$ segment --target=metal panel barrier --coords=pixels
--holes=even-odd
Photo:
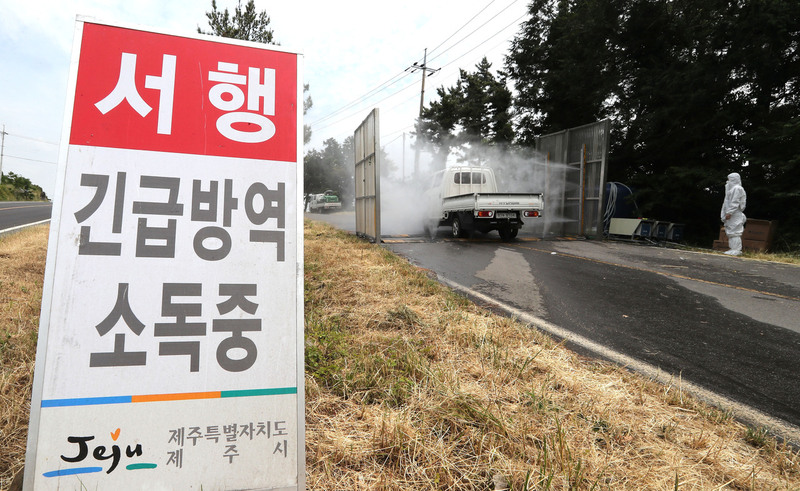
[[[552,220],[546,223],[547,234],[596,236],[601,234],[603,228],[602,219],[610,136],[610,119],[597,122],[536,138],[536,150],[546,157],[547,187],[545,191],[545,216]],[[560,216],[560,220],[553,219]]]
[[[355,190],[356,232],[358,236],[365,237],[376,243],[380,243],[380,146],[379,109],[375,108],[354,132]]]

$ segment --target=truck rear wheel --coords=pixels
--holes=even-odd
[[[460,218],[457,216],[453,218],[452,225],[452,237],[457,238],[464,237],[465,235]]]
[[[500,236],[503,241],[507,242],[512,240],[516,237],[518,233],[518,229],[514,228],[502,228],[498,230]]]

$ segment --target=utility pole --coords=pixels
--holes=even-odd
[[[420,144],[419,146],[420,131],[419,122],[422,115],[424,104],[424,96],[426,76],[429,72],[431,75],[440,70],[441,69],[432,69],[427,66],[427,48],[425,48],[423,62],[421,65],[417,62],[416,62],[406,70],[413,70],[411,71],[422,70],[422,79],[419,117],[417,125],[417,137],[415,143],[415,145],[414,179],[418,177],[419,167],[419,160]]]
[[[406,134],[407,133],[403,132],[402,153],[402,182],[405,183],[405,166],[406,158],[405,160],[406,140]]]
[[[4,145],[4,138],[7,133],[6,134],[5,128],[5,124],[3,124],[2,131],[0,131],[0,178],[1,180],[3,175],[2,170],[3,157]]]

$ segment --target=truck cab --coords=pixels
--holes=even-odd
[[[490,167],[453,167],[439,171],[433,174],[425,191],[426,217],[430,220],[442,220],[442,199],[457,196],[476,194],[497,193],[497,185],[494,172]]]
[[[429,234],[440,226],[450,226],[452,237],[462,237],[470,235],[473,230],[486,234],[496,229],[503,240],[511,240],[516,237],[519,229],[523,224],[523,218],[540,218],[543,207],[543,198],[541,193],[500,193],[493,169],[486,167],[465,167],[449,167],[433,175],[425,192],[425,210],[424,227]]]

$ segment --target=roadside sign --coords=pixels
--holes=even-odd
[[[304,407],[302,201],[302,79],[300,54],[252,43],[204,36],[179,36],[77,19],[70,92],[59,169],[58,188],[48,250],[25,474],[25,489],[304,489]]]

